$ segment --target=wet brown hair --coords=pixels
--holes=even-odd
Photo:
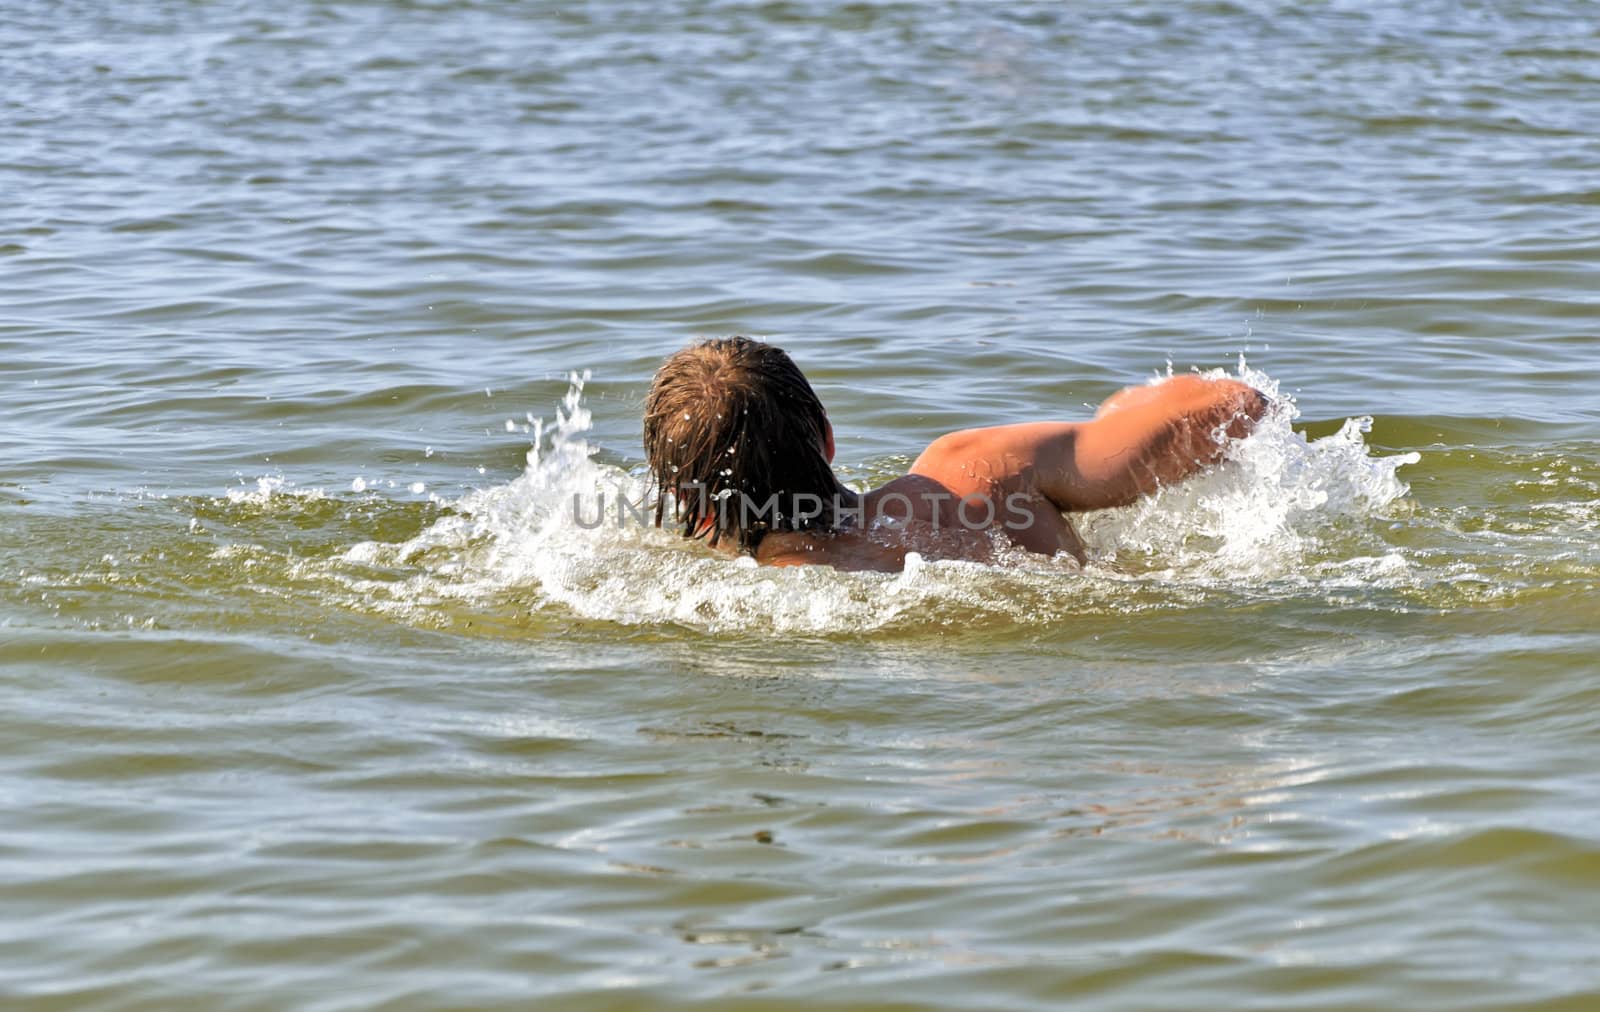
[[[658,493],[654,522],[660,527],[668,500],[684,537],[707,535],[710,545],[732,536],[741,552],[752,553],[770,530],[830,529],[834,522],[834,495],[843,492],[825,456],[826,413],[807,380],[783,349],[744,336],[703,341],[673,354],[656,372],[644,409],[644,445]],[[794,503],[796,494],[820,499],[822,515],[812,517]],[[776,494],[777,509],[762,511]]]

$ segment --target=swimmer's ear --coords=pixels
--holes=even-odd
[[[835,444],[833,430],[830,422],[825,418],[824,422],[825,426],[824,433],[824,454],[829,464],[832,465],[835,455]]]

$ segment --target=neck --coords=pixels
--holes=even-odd
[[[840,506],[845,509],[857,510],[860,504],[862,496],[846,487],[835,478],[836,494]],[[831,529],[838,529],[839,525],[835,516]]]
[[[858,510],[863,495],[848,488],[834,476],[833,489],[823,501],[824,511],[829,523],[826,529],[830,531],[838,529],[837,517],[830,515],[835,502],[843,510]],[[692,537],[699,539],[708,537],[715,524],[715,514],[708,514],[702,518]]]

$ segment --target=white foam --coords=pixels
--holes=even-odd
[[[254,488],[243,487],[226,491],[226,497],[229,503],[264,507],[286,500],[310,501],[326,499],[326,494],[321,488],[300,488],[280,475],[258,477]],[[245,480],[240,477],[241,486]]]
[[[1087,515],[1079,527],[1096,558],[1102,562],[1137,553],[1159,558],[1175,570],[1217,575],[1271,577],[1297,571],[1329,526],[1345,518],[1374,515],[1407,494],[1408,488],[1396,475],[1397,468],[1421,460],[1416,452],[1384,457],[1372,456],[1363,438],[1373,424],[1370,418],[1349,418],[1335,434],[1311,442],[1291,426],[1300,413],[1296,401],[1280,392],[1276,380],[1248,366],[1241,356],[1237,377],[1271,397],[1272,407],[1249,438],[1230,444],[1224,464],[1128,508]],[[1218,369],[1205,375],[1220,377],[1228,374]]]
[[[1407,492],[1394,471],[1418,456],[1372,457],[1362,439],[1368,420],[1352,419],[1335,435],[1309,442],[1290,427],[1298,411],[1272,380],[1241,362],[1238,376],[1275,398],[1275,407],[1250,438],[1233,445],[1223,467],[1134,507],[1091,515],[1081,524],[1093,558],[1085,571],[1069,561],[1012,553],[1003,567],[910,558],[900,574],[841,573],[821,567],[767,568],[716,554],[641,522],[617,501],[639,502],[648,488],[644,475],[597,462],[586,436],[591,420],[581,396],[588,374],[576,375],[550,429],[535,420],[525,472],[510,482],[472,492],[449,504],[449,513],[404,543],[360,543],[344,554],[343,564],[411,573],[398,582],[349,574],[348,585],[378,607],[418,614],[441,603],[503,601],[509,591],[529,608],[623,624],[676,624],[704,630],[832,634],[982,621],[1045,623],[1082,611],[1133,610],[1148,606],[1127,584],[1150,581],[1202,593],[1218,579],[1269,580],[1300,571],[1323,533],[1343,519],[1365,517],[1388,507]],[[1407,565],[1398,555],[1347,561],[1372,576],[1391,576]],[[1124,563],[1144,560],[1161,568],[1139,574]],[[604,500],[606,517],[596,525],[596,504]]]

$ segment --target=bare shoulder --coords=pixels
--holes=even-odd
[[[754,556],[759,564],[780,567],[808,565],[823,565],[846,571],[897,572],[904,568],[907,549],[902,545],[883,544],[866,537],[860,531],[847,530],[836,532],[774,532],[763,538]]]
[[[910,473],[937,481],[959,495],[990,491],[997,483],[1005,484],[1034,466],[1042,451],[1064,440],[1070,440],[1079,423],[1042,421],[964,429],[945,434],[933,440],[912,465]]]

